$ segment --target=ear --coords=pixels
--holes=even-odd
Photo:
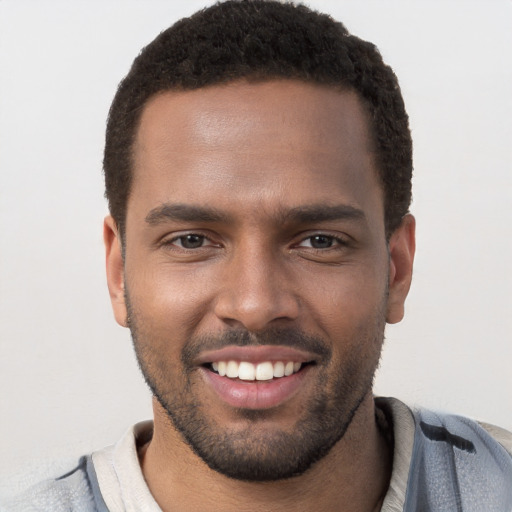
[[[391,324],[400,322],[404,315],[404,304],[410,288],[415,250],[415,220],[412,215],[408,214],[404,216],[399,227],[395,230],[390,239],[388,244],[389,256],[389,293],[388,297],[386,321]]]
[[[104,221],[103,235],[106,253],[106,268],[108,288],[115,318],[118,324],[127,328],[127,311],[125,302],[124,277],[124,264],[122,254],[122,245],[115,221],[111,216],[107,216]]]

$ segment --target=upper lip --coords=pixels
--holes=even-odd
[[[312,353],[302,350],[286,346],[274,345],[244,346],[236,346],[232,345],[215,350],[205,351],[200,354],[196,361],[198,365],[202,365],[219,361],[227,361],[231,360],[240,361],[246,361],[254,364],[267,361],[274,362],[280,361],[285,362],[291,361],[303,363],[315,361],[316,356]]]

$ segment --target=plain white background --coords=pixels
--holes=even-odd
[[[151,416],[150,397],[136,367],[128,332],[114,324],[105,283],[101,227],[106,211],[101,170],[105,118],[116,87],[141,47],[174,21],[211,2],[206,1],[54,1],[0,0],[0,481],[18,481],[18,473],[58,458],[78,455],[115,442],[130,424]],[[357,35],[376,43],[399,77],[410,116],[415,147],[414,212],[418,226],[418,248],[414,280],[403,324],[389,328],[375,392],[400,397],[407,402],[459,413],[512,428],[512,257],[512,65],[512,2],[507,0],[475,1],[396,0],[360,1],[314,0],[309,5],[332,14]]]

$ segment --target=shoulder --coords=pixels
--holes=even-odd
[[[461,416],[411,408],[394,398],[376,398],[376,407],[385,413],[388,423],[392,428],[394,443],[393,471],[388,492],[382,510],[388,512],[410,512],[414,511],[431,512],[442,510],[473,512],[497,512],[512,511],[512,433],[495,426],[478,422]]]
[[[508,452],[512,457],[512,432],[509,431],[497,426],[490,424],[482,422],[477,423]]]
[[[20,494],[10,498],[1,504],[1,512],[27,512],[44,511],[61,512],[73,510],[75,512],[101,512],[105,510],[97,500],[94,482],[90,474],[90,457],[85,456],[80,458],[77,464],[66,472],[52,478],[48,478],[30,487]]]
[[[505,464],[497,464],[502,470],[512,471],[512,433],[502,428],[458,415],[435,412],[425,409],[418,409],[413,412],[416,425],[416,437],[415,442],[428,454],[441,450],[446,453],[454,453],[458,455],[467,454],[472,456],[474,462],[479,461],[493,465],[489,461],[503,461]]]
[[[512,510],[512,456],[510,450],[512,442],[512,434],[501,428],[482,424],[468,418],[451,414],[438,413],[424,409],[413,411],[416,428],[407,489],[407,500],[412,510],[421,505],[426,510],[476,510],[497,511]]]

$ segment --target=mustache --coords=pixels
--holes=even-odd
[[[228,346],[257,346],[261,345],[272,346],[285,346],[300,349],[311,352],[321,360],[329,360],[332,354],[332,351],[328,344],[322,339],[316,336],[312,336],[299,329],[293,328],[272,328],[256,333],[240,329],[234,330],[230,330],[214,335],[204,335],[192,338],[187,342],[182,351],[181,359],[185,365],[189,364],[197,358],[201,352],[209,350],[218,350]]]

